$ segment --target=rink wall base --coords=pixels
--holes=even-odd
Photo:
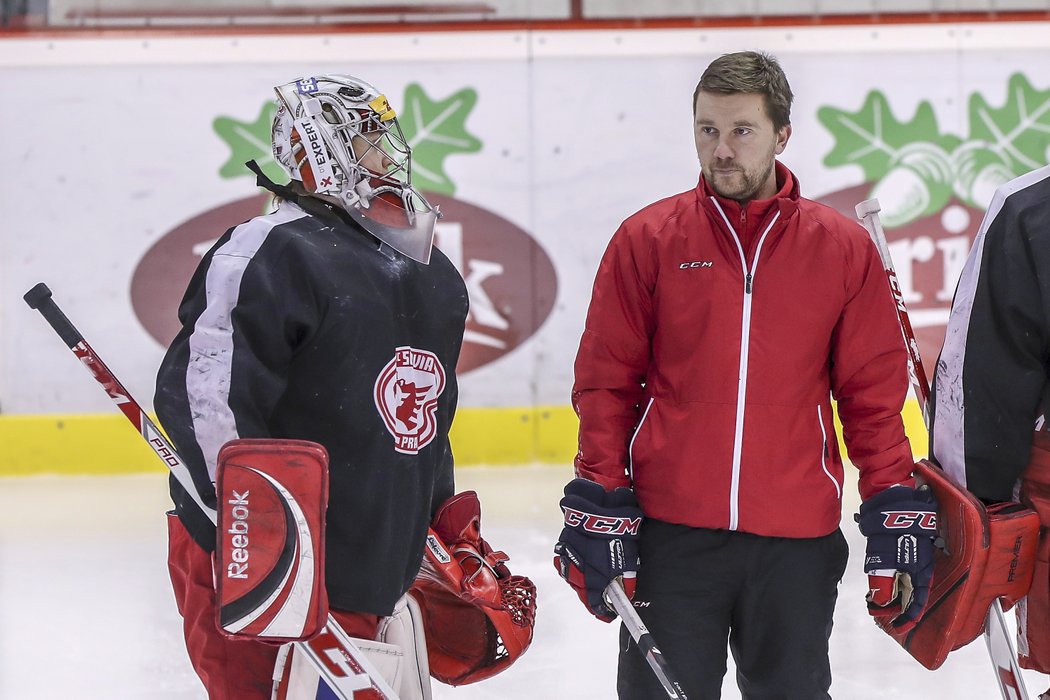
[[[137,437],[123,415],[95,415],[30,415],[0,416],[0,476],[22,476],[40,474],[112,474],[160,471],[164,468],[147,444]],[[461,408],[451,431],[457,466],[536,463],[569,464],[574,456],[578,421],[570,406],[539,406],[524,408]],[[916,401],[908,400],[903,413],[906,429],[916,456],[927,455],[927,436]]]

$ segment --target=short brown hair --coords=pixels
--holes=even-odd
[[[764,52],[745,51],[722,55],[713,61],[703,73],[693,93],[693,110],[695,115],[697,97],[701,91],[720,94],[755,93],[764,95],[766,109],[776,129],[782,128],[790,124],[790,111],[793,95],[784,72],[775,57]]]

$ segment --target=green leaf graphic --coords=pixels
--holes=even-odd
[[[1050,142],[1050,89],[1043,91],[1036,90],[1023,74],[1018,73],[1011,76],[1008,82],[1006,103],[999,109],[992,108],[981,94],[972,94],[969,103],[970,141],[979,143],[997,154],[1016,176],[1046,164]]]
[[[417,188],[424,191],[448,195],[453,195],[456,187],[444,170],[444,161],[447,156],[456,153],[471,153],[480,151],[482,144],[479,139],[467,132],[465,123],[477,100],[477,91],[465,87],[444,100],[431,100],[424,92],[420,85],[413,83],[406,87],[403,105],[397,117],[412,152],[412,181]]]
[[[894,164],[903,147],[916,142],[932,143],[940,146],[949,154],[959,142],[958,137],[941,134],[931,105],[926,101],[920,103],[913,118],[908,122],[897,121],[890,109],[885,96],[880,91],[871,91],[858,112],[851,112],[832,107],[823,107],[818,110],[818,118],[835,138],[835,147],[825,158],[824,163],[829,166],[855,164],[862,168],[866,181],[876,181],[886,175]]]
[[[243,122],[230,117],[220,116],[213,121],[213,127],[216,132],[227,144],[231,151],[230,157],[219,170],[219,176],[226,179],[254,175],[243,164],[248,161],[254,159],[270,179],[280,183],[288,179],[286,174],[273,159],[270,145],[271,139],[271,126],[276,109],[275,102],[267,101],[263,106],[257,119],[253,122]]]

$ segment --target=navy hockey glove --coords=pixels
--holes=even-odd
[[[624,590],[629,597],[633,596],[638,560],[638,535],[643,515],[639,507],[633,490],[623,487],[608,492],[598,483],[577,477],[567,484],[560,505],[564,515],[564,527],[555,548],[554,564],[559,573],[573,588],[590,612],[603,621],[610,622],[616,618],[616,613],[605,602],[603,593],[614,578],[622,577]]]
[[[867,598],[869,612],[876,617],[890,618],[894,627],[903,627],[917,620],[927,601],[934,568],[934,543],[937,536],[936,515],[937,501],[928,487],[916,489],[905,486],[893,486],[862,503],[857,518],[862,533],[868,539],[864,567],[869,583]]]

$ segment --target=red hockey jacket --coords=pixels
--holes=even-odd
[[[575,368],[573,404],[580,421],[576,475],[613,487],[633,485],[646,516],[696,527],[738,530],[767,536],[814,537],[832,533],[840,523],[843,476],[830,401],[836,399],[849,455],[860,471],[860,493],[864,499],[895,483],[911,484],[912,454],[900,414],[908,387],[906,351],[878,251],[862,227],[827,207],[801,197],[793,173],[777,163],[778,194],[772,199],[741,206],[714,195],[702,177],[696,189],[656,202],[627,219],[615,233],[599,267]]]

